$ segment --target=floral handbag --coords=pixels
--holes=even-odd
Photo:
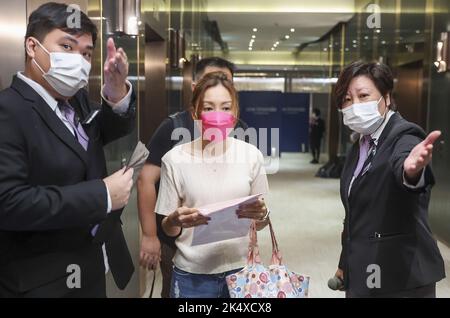
[[[290,271],[282,262],[282,258],[280,253],[271,222],[269,220],[269,225],[272,241],[272,256],[271,265],[267,267],[261,263],[257,241],[256,224],[257,223],[253,222],[250,229],[250,239],[247,265],[240,272],[227,276],[226,279],[231,298],[307,298],[310,278]]]

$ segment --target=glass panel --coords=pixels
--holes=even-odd
[[[98,25],[100,30],[97,45],[95,60],[96,67],[91,75],[93,80],[90,86],[91,97],[100,100],[99,94],[101,79],[103,79],[103,65],[107,55],[106,44],[109,37],[113,38],[117,48],[122,47],[127,54],[129,61],[129,80],[132,84],[140,101],[139,86],[139,65],[140,59],[139,54],[139,37],[135,36],[120,35],[112,33],[116,12],[115,1],[101,0],[91,0],[89,4],[89,14]],[[139,229],[136,191],[133,190],[129,203],[122,214],[123,230],[132,257],[135,264],[135,272],[130,283],[124,291],[119,291],[114,282],[110,271],[107,275],[107,291],[108,297],[139,297],[139,237]],[[105,150],[108,172],[110,174],[121,168],[122,161],[128,159],[137,143],[138,139],[137,123],[136,128],[131,134],[112,143],[106,146]]]

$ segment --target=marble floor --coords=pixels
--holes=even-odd
[[[278,173],[269,176],[270,194],[267,200],[272,212],[271,217],[277,236],[280,248],[283,254],[284,261],[291,270],[311,276],[310,298],[344,298],[344,293],[330,290],[327,286],[327,280],[335,274],[340,252],[340,236],[344,211],[339,198],[339,182],[335,179],[325,179],[315,178],[314,174],[321,165],[309,165],[310,156],[306,154],[283,154]],[[270,236],[268,230],[259,232],[260,249],[264,263],[268,263],[270,255]],[[446,278],[437,284],[437,297],[450,298],[450,278]],[[445,260],[446,272],[450,274],[450,248],[439,242],[439,247]],[[153,297],[159,297],[161,286],[161,277],[158,271]],[[153,273],[148,273],[146,298],[148,295]]]

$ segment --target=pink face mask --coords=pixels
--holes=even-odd
[[[234,128],[235,118],[232,114],[224,112],[206,112],[201,115],[203,135],[203,139],[211,141],[220,142],[226,139],[228,135],[227,129],[229,131]]]

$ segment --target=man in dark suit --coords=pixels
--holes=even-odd
[[[355,143],[348,155],[341,179],[341,198],[346,212],[342,237],[342,251],[336,276],[342,279],[348,297],[435,297],[436,283],[445,277],[444,263],[428,222],[428,207],[430,199],[431,189],[435,181],[430,165],[433,149],[433,144],[442,133],[435,131],[427,136],[422,128],[405,120],[396,110],[396,106],[392,98],[392,92],[394,84],[392,74],[389,68],[382,64],[355,62],[344,69],[336,85],[335,94],[338,105],[344,115],[344,124],[361,135],[359,142]]]
[[[11,87],[0,93],[0,297],[106,297],[105,270],[110,269],[119,288],[125,288],[134,270],[130,255],[121,228],[120,211],[128,201],[132,184],[133,171],[123,169],[108,177],[103,149],[104,145],[130,133],[134,129],[135,115],[135,98],[131,84],[127,81],[128,67],[126,54],[121,48],[117,50],[111,38],[108,42],[108,56],[105,66],[105,84],[102,90],[103,101],[100,105],[90,102],[85,89],[89,75],[91,59],[97,35],[97,28],[82,11],[77,25],[67,25],[73,12],[64,4],[46,3],[31,14],[25,39],[26,59],[25,71],[14,76]]]

